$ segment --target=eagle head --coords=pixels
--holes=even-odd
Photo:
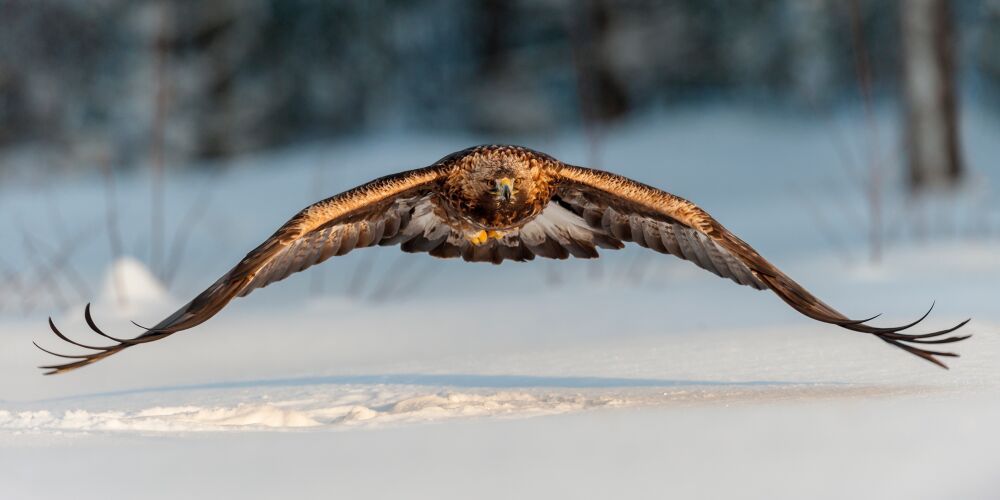
[[[504,203],[510,203],[512,196],[516,194],[515,185],[515,180],[509,177],[503,177],[495,180],[495,185],[493,192],[497,200]]]

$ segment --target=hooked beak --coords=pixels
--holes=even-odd
[[[513,184],[513,180],[509,178],[502,178],[497,180],[497,184],[498,198],[503,200],[505,202],[509,202],[514,192]]]

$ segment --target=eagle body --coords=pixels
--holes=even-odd
[[[932,350],[926,346],[961,341],[968,336],[946,336],[969,321],[944,330],[920,334],[900,334],[925,318],[897,327],[874,327],[865,320],[850,319],[811,294],[702,209],[686,199],[607,171],[569,165],[545,154],[524,147],[507,145],[483,145],[450,154],[429,166],[385,176],[304,208],[193,300],[137,337],[124,339],[106,334],[94,323],[88,304],[84,315],[90,329],[112,343],[99,346],[80,343],[64,335],[50,319],[49,327],[59,339],[91,351],[84,354],[58,354],[36,345],[43,351],[72,361],[41,367],[49,373],[60,373],[85,366],[133,346],[158,340],[207,321],[233,300],[324,261],[362,247],[398,245],[403,251],[475,262],[529,261],[537,258],[598,258],[598,248],[616,250],[629,243],[686,260],[725,279],[759,290],[769,290],[794,309],[812,319],[870,335],[914,355],[945,368],[939,357],[955,357],[955,353]]]
[[[452,160],[454,164],[453,171],[442,180],[441,191],[443,195],[433,202],[443,206],[451,217],[461,219],[476,228],[483,230],[503,231],[523,226],[541,213],[551,198],[553,186],[553,174],[558,168],[558,162],[550,157],[524,148],[508,146],[490,146],[466,150],[460,153]],[[496,197],[495,186],[498,179],[509,179],[515,190],[508,202]]]

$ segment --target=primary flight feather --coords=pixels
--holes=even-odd
[[[49,320],[50,329],[62,340],[95,352],[78,355],[59,354],[35,345],[46,352],[72,361],[42,367],[48,374],[61,373],[85,366],[135,345],[154,341],[196,326],[211,318],[231,301],[327,259],[373,245],[398,245],[405,252],[425,252],[440,258],[460,257],[471,262],[529,261],[538,256],[556,259],[598,257],[597,248],[620,249],[628,242],[685,259],[717,275],[760,290],[771,290],[797,311],[813,319],[867,334],[945,368],[939,357],[956,357],[955,353],[933,350],[924,346],[961,341],[969,336],[946,336],[969,321],[941,331],[913,335],[899,333],[925,318],[897,327],[872,327],[867,320],[850,319],[809,293],[699,207],[682,198],[612,173],[566,164],[544,154],[519,146],[485,145],[450,154],[428,167],[383,177],[305,208],[196,298],[136,338],[111,337],[95,325],[87,305],[85,319],[92,330],[112,343],[103,347],[84,344],[68,338]]]

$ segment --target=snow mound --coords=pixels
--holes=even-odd
[[[0,410],[0,429],[27,431],[57,430],[62,431],[110,431],[165,432],[216,431],[234,428],[249,429],[318,427],[318,422],[305,413],[299,411],[279,408],[271,405],[239,405],[234,407],[219,407],[207,408],[197,407],[153,408],[136,411],[106,411],[68,410],[63,412],[37,411],[10,412]]]
[[[105,304],[115,304],[128,308],[133,308],[161,304],[169,300],[169,295],[164,286],[143,263],[132,257],[122,257],[115,261],[105,273],[103,280],[99,302]]]
[[[649,388],[581,391],[567,389],[469,390],[444,390],[426,386],[387,385],[367,386],[323,384],[307,388],[266,389],[262,393],[244,393],[243,399],[234,399],[231,391],[201,394],[204,404],[129,408],[128,401],[107,397],[98,410],[73,407],[58,410],[46,409],[0,410],[0,436],[5,432],[136,432],[169,433],[271,430],[376,428],[456,420],[489,418],[512,419],[564,414],[606,408],[748,403],[793,398],[844,398],[867,397],[881,390],[858,386],[833,386],[818,384],[763,386],[722,386],[709,389],[693,387]],[[189,393],[179,399],[188,402],[195,398]]]
[[[288,428],[311,427],[321,424],[304,412],[280,408],[266,404],[264,405],[242,405],[232,408],[199,409],[189,413],[179,413],[180,418],[196,424],[206,424],[210,426],[240,426],[278,428]]]
[[[243,430],[274,430],[313,427],[342,428],[408,424],[462,418],[489,417],[522,417],[565,413],[597,407],[605,407],[639,403],[637,398],[621,398],[604,395],[585,395],[566,393],[540,393],[505,391],[487,393],[439,391],[424,387],[384,386],[374,389],[364,389],[348,386],[324,386],[305,399],[289,399],[274,401],[265,396],[250,402],[244,401],[220,405],[199,405],[159,406],[130,409],[102,409],[98,411],[76,408],[53,410],[0,411],[0,431],[62,431],[189,432]]]

